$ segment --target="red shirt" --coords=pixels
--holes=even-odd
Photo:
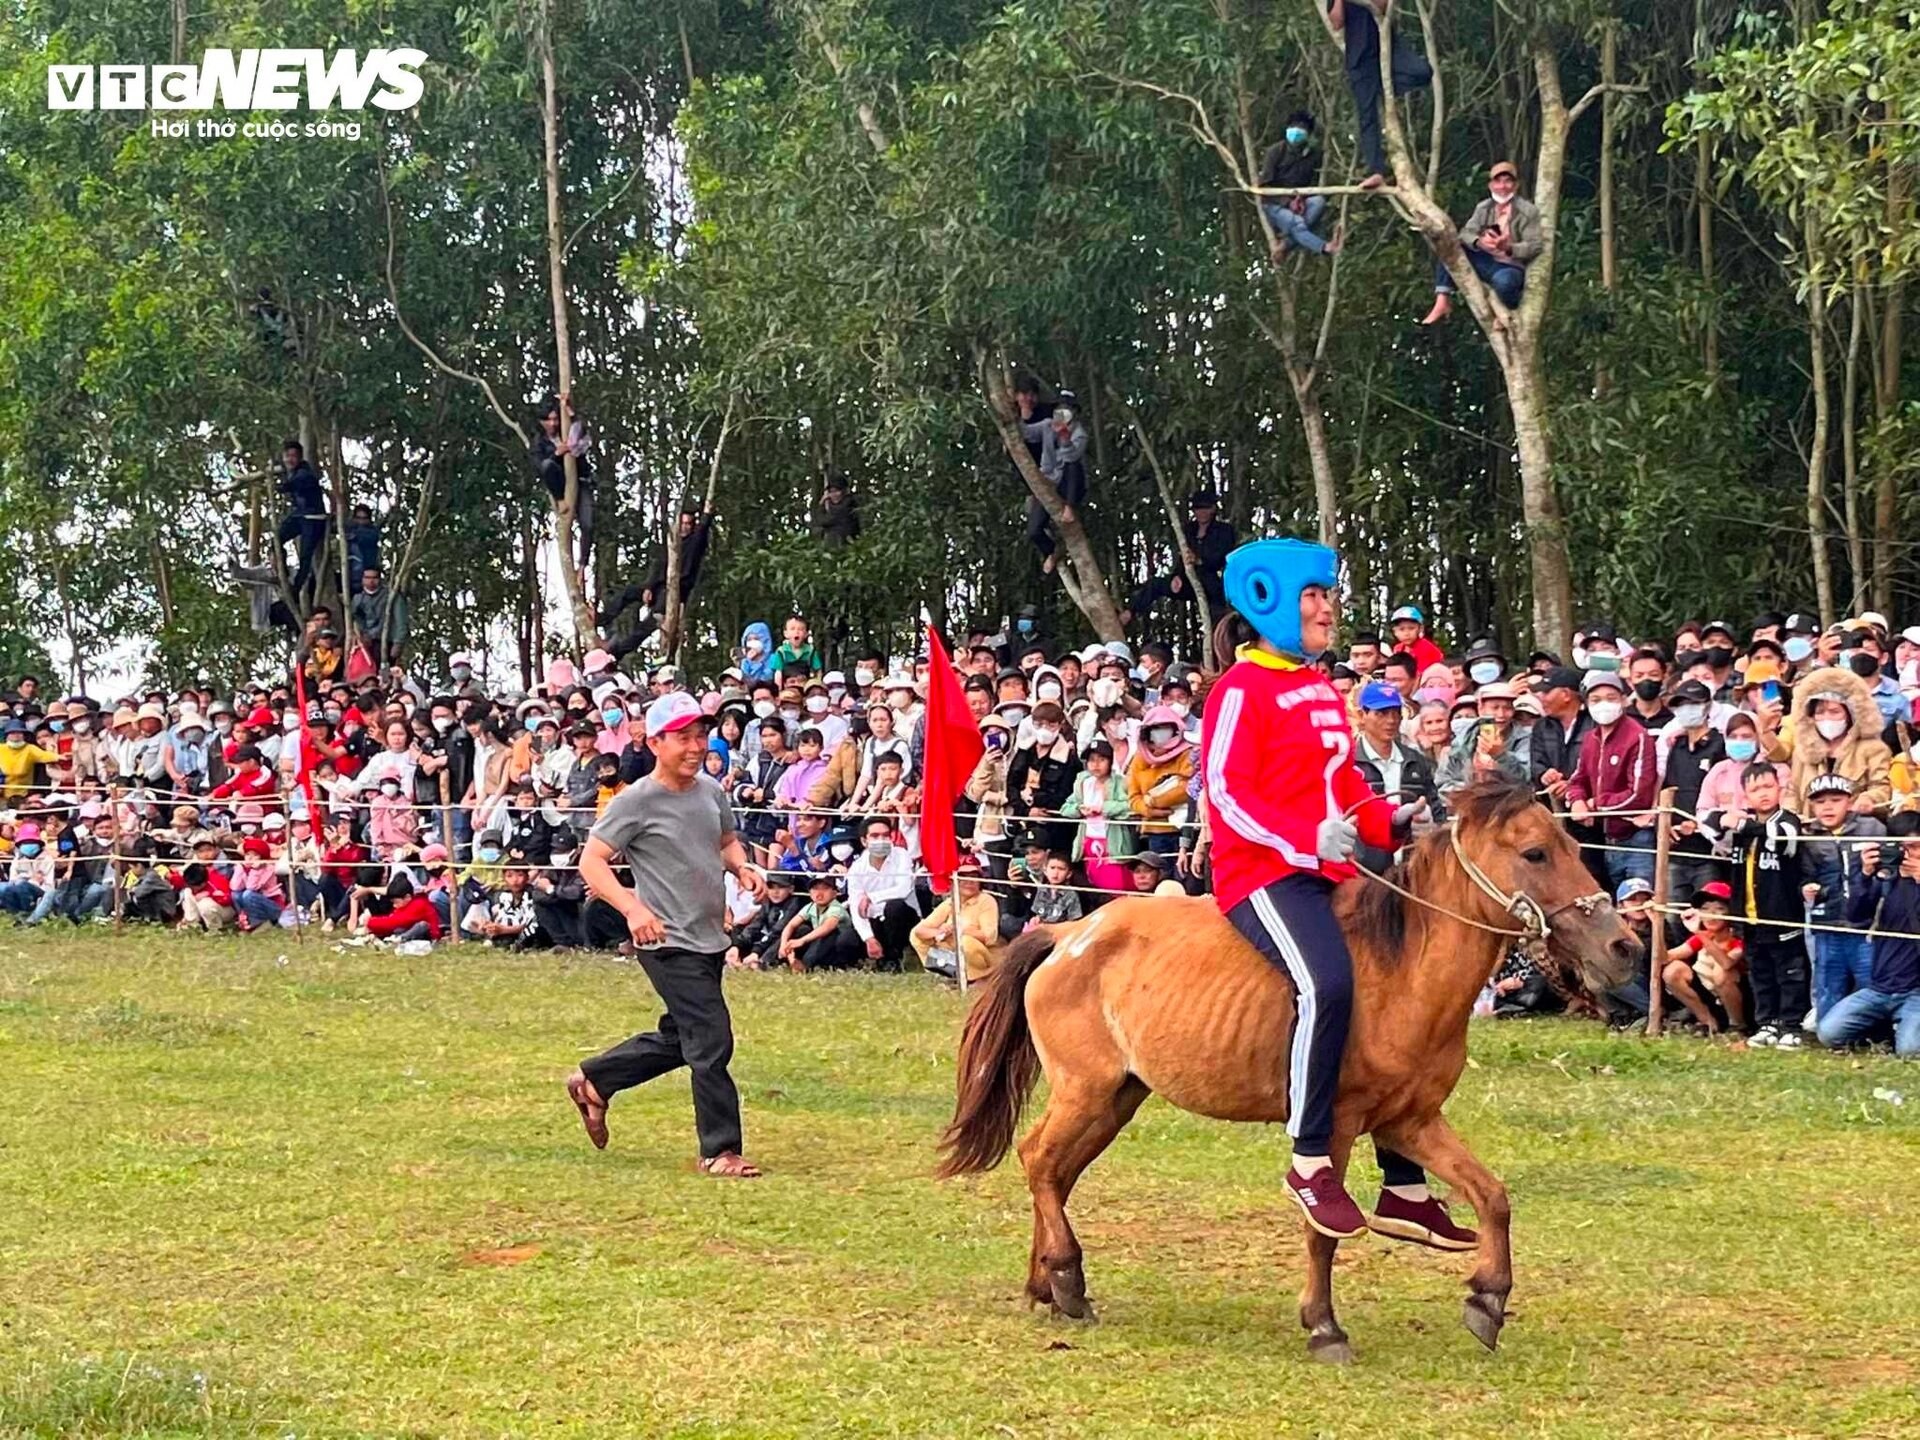
[[[424,896],[416,894],[397,906],[386,916],[372,916],[367,919],[368,931],[376,936],[386,936],[402,932],[414,925],[423,921],[428,925],[431,938],[440,938],[442,932],[438,912]]]
[[[250,775],[243,775],[237,771],[225,782],[210,792],[210,798],[236,797],[242,800],[269,801],[277,798],[277,783],[274,771],[262,764]]]
[[[1595,809],[1644,811],[1654,804],[1659,778],[1655,739],[1635,716],[1624,714],[1605,736],[1596,724],[1583,738],[1577,763],[1565,794],[1568,801],[1582,800]],[[1602,818],[1604,834],[1613,839],[1628,837],[1651,819],[1610,815]]]
[[[1397,644],[1393,647],[1393,653],[1406,653],[1412,656],[1416,664],[1416,683],[1423,679],[1431,666],[1445,664],[1445,656],[1437,644],[1423,634],[1409,645]]]
[[[1202,743],[1206,790],[1211,818],[1213,883],[1216,901],[1224,912],[1265,886],[1292,873],[1312,873],[1336,882],[1354,876],[1354,864],[1321,860],[1317,854],[1318,827],[1325,820],[1350,815],[1366,844],[1391,850],[1393,803],[1376,796],[1352,760],[1353,739],[1344,702],[1320,672],[1250,648],[1215,686],[1206,703]]]

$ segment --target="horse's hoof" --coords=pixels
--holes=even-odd
[[[1463,1307],[1463,1322],[1471,1334],[1489,1351],[1495,1351],[1504,1322],[1504,1301],[1487,1293],[1468,1296]]]
[[[1309,1336],[1308,1345],[1310,1357],[1319,1363],[1344,1366],[1352,1364],[1355,1357],[1348,1338],[1343,1334]]]
[[[1090,1321],[1096,1318],[1091,1304],[1086,1294],[1084,1277],[1078,1265],[1056,1269],[1050,1272],[1051,1300],[1056,1313],[1075,1321]]]

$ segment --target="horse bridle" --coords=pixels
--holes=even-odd
[[[1448,822],[1449,838],[1453,855],[1463,871],[1476,886],[1524,928],[1519,934],[1523,943],[1532,946],[1544,946],[1552,935],[1552,922],[1570,909],[1578,908],[1583,916],[1590,917],[1611,903],[1603,891],[1595,891],[1575,898],[1549,912],[1533,897],[1522,891],[1505,892],[1466,854],[1460,842],[1458,827]]]

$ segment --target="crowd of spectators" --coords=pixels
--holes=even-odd
[[[1079,917],[1118,893],[1205,893],[1208,847],[1199,745],[1202,673],[1159,642],[1056,646],[1029,607],[1014,625],[955,637],[954,666],[985,746],[958,803],[964,859],[951,896],[935,899],[919,851],[928,659],[822,655],[804,618],[747,626],[731,665],[696,684],[672,664],[628,676],[608,649],[551,662],[530,695],[487,686],[464,654],[433,678],[396,665],[348,679],[325,611],[310,619],[300,675],[220,694],[207,687],[129,695],[106,707],[83,695],[51,697],[28,675],[8,699],[0,746],[0,908],[27,924],[106,917],[212,931],[308,926],[430,944],[453,934],[511,949],[619,946],[626,927],[584,889],[574,862],[587,831],[611,798],[653,766],[636,721],[656,695],[690,688],[712,720],[707,765],[770,881],[765,902],[730,894],[731,963],[748,968],[914,968],[980,979],[1022,928]],[[1670,956],[1662,979],[1682,1015],[1707,1030],[1741,1030],[1755,1046],[1797,1046],[1808,1029],[1839,1045],[1893,1029],[1904,1052],[1920,1046],[1920,771],[1911,707],[1920,689],[1920,627],[1894,635],[1877,614],[1822,628],[1801,615],[1681,624],[1671,637],[1631,643],[1600,622],[1583,628],[1570,655],[1506,656],[1490,638],[1444,652],[1411,605],[1319,661],[1352,709],[1360,770],[1380,792],[1423,803],[1426,823],[1444,822],[1451,792],[1492,771],[1526,779],[1564,816],[1590,867],[1643,936],[1663,926]],[[1482,999],[1495,1013],[1529,1013],[1565,1003],[1517,952]],[[1668,904],[1652,906],[1661,791],[1672,790]],[[1645,988],[1608,997],[1618,1023],[1645,1013]]]

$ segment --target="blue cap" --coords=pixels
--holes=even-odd
[[[1424,613],[1419,607],[1411,605],[1404,605],[1394,610],[1390,617],[1390,624],[1405,620],[1413,621],[1424,625]]]
[[[1654,886],[1650,881],[1642,877],[1629,877],[1621,882],[1616,891],[1615,901],[1616,905],[1621,905],[1638,896],[1650,896],[1654,894]]]
[[[1404,708],[1403,698],[1397,688],[1385,682],[1373,681],[1364,686],[1359,695],[1359,709],[1373,711]]]
[[[0,729],[0,736],[8,736],[28,733],[27,728],[19,719],[9,719]]]

